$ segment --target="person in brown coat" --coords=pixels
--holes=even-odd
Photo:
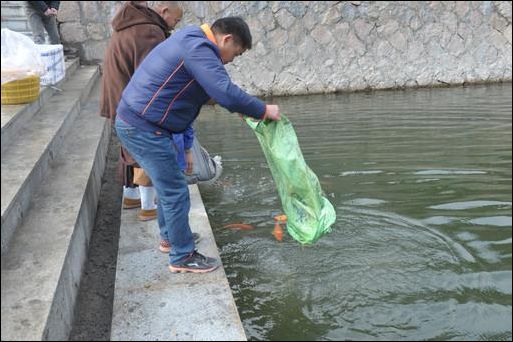
[[[147,7],[147,1],[127,1],[119,10],[112,21],[113,33],[105,54],[103,65],[102,88],[100,96],[100,115],[107,118],[114,122],[116,114],[116,110],[123,91],[138,66],[150,51],[169,36],[169,31],[173,29],[181,19],[183,15],[183,10],[177,1],[152,1],[151,8]],[[155,191],[149,179],[122,146],[120,160],[124,186],[123,209],[142,207],[139,213],[139,220],[149,220],[157,218],[157,211],[155,203]],[[140,188],[135,187],[136,183]]]

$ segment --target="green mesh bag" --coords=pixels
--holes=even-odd
[[[333,206],[323,195],[317,176],[305,163],[293,126],[286,116],[282,115],[280,121],[273,121],[269,120],[255,121],[246,117],[246,122],[254,131],[260,143],[277,187],[284,211],[287,216],[287,231],[293,238],[303,244],[316,242],[322,235],[331,231],[330,226],[335,222],[336,216]]]

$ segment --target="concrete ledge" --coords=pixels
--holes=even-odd
[[[157,221],[143,222],[137,221],[137,209],[122,210],[121,225],[111,336],[111,340],[123,341],[156,340],[197,340],[201,341],[212,340],[226,341],[231,340],[247,340],[223,267],[206,274],[174,274],[168,271],[169,256],[158,251],[159,235]],[[200,252],[206,255],[220,259],[218,251],[203,203],[197,185],[189,186],[191,200],[190,223],[193,231],[201,234],[201,239],[197,247]]]
[[[73,127],[64,140],[62,155],[56,158],[44,179],[40,188],[33,197],[27,215],[12,240],[12,247],[6,255],[2,256],[1,285],[1,340],[67,340],[71,329],[76,297],[87,253],[89,241],[96,211],[110,133],[110,123],[98,115],[98,96],[99,88],[97,84],[88,104],[73,123]]]
[[[70,130],[79,112],[82,105],[99,76],[98,66],[92,67],[81,67],[69,81],[65,84],[66,88],[63,92],[54,95],[34,117],[37,118],[17,133],[16,139],[12,141],[6,151],[2,152],[1,167],[1,185],[2,189],[1,198],[1,254],[5,254],[9,247],[9,241],[28,209],[28,203],[42,181],[49,167],[51,161],[60,153],[64,135]]]
[[[16,137],[19,132],[32,118],[34,114],[44,106],[55,92],[73,75],[79,66],[79,58],[75,58],[70,60],[66,61],[66,73],[64,78],[53,87],[45,86],[41,87],[40,95],[37,100],[31,103],[19,105],[1,105],[1,151],[3,154],[9,145]]]

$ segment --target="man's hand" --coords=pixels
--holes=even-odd
[[[279,121],[281,118],[278,105],[268,105],[270,104],[266,105],[266,109],[265,114],[263,119],[269,119],[275,121]]]
[[[57,16],[58,12],[58,10],[54,8],[50,8],[50,9],[52,13],[51,14],[55,16]]]
[[[187,175],[191,175],[193,170],[193,159],[192,150],[185,150],[185,157],[186,165],[185,174]]]
[[[48,8],[44,13],[45,16],[49,16],[53,15],[53,12],[51,8]]]

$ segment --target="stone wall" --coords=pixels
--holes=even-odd
[[[206,22],[211,23],[222,16],[239,15],[247,21],[253,33],[253,48],[227,67],[235,82],[252,94],[265,95],[278,95],[409,87],[483,82],[512,81],[512,6],[510,1],[424,1],[420,2],[312,1],[227,1],[205,2],[184,2],[185,14],[181,26]],[[111,18],[119,2],[62,2],[62,10],[80,14],[79,20],[65,20],[61,25],[62,39],[82,46],[83,59],[95,61],[101,60],[110,29],[106,19]]]
[[[103,60],[106,47],[110,38],[112,29],[110,22],[116,11],[122,3],[122,1],[61,1],[58,15],[59,27],[62,43],[69,47],[72,47],[77,49],[83,63],[87,64],[94,63],[99,63]]]

